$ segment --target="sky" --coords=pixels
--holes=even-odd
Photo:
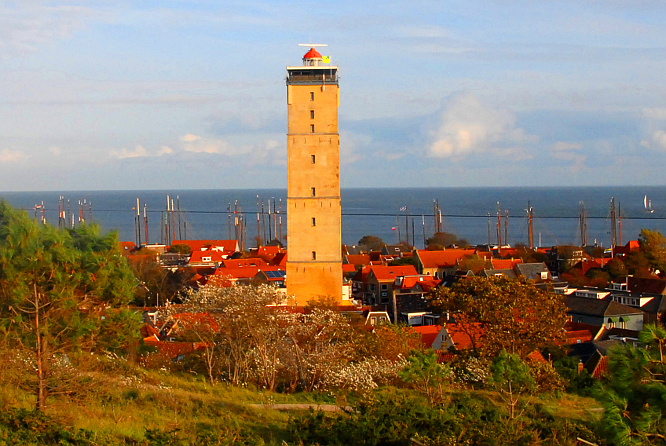
[[[666,185],[666,26],[666,3],[662,0],[577,0],[357,1],[249,0],[241,1],[81,1],[0,0],[0,191],[155,189],[231,189],[286,188],[286,65],[299,65],[306,50],[298,43],[327,43],[320,51],[339,66],[340,101],[341,187],[386,187]]]

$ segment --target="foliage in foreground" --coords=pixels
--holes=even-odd
[[[537,405],[530,406],[523,416],[514,420],[508,418],[506,413],[492,398],[465,392],[450,395],[443,404],[433,407],[414,395],[399,395],[381,392],[362,402],[352,410],[337,416],[327,416],[322,412],[313,412],[292,418],[289,423],[289,428],[294,438],[306,445],[339,445],[388,446],[411,445],[410,439],[414,438],[429,446],[450,445],[487,445],[576,444],[577,437],[595,440],[594,426],[588,422],[554,418]]]

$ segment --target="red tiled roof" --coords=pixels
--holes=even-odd
[[[396,277],[410,275],[416,275],[418,274],[416,270],[413,265],[391,266],[385,266],[373,265],[371,270],[373,274],[377,280],[387,280],[394,281]]]
[[[286,252],[282,252],[278,254],[277,254],[270,263],[275,266],[279,266],[285,268],[286,268],[287,257],[287,253]]]
[[[456,323],[448,323],[445,327],[449,337],[457,350],[463,350],[472,348],[472,340],[468,334]],[[471,324],[471,326],[469,330],[474,338],[477,348],[481,345],[480,339],[483,335],[485,331],[480,324]]]
[[[367,254],[356,254],[354,255],[347,255],[346,258],[349,264],[358,265],[369,265],[370,263],[370,256]]]
[[[177,240],[172,242],[172,245],[182,244],[190,246],[193,252],[198,251],[205,250],[203,249],[209,250],[212,248],[216,248],[231,253],[235,252],[238,244],[237,240]]]
[[[402,281],[400,288],[403,289],[409,289],[414,288],[417,284],[421,286],[425,292],[429,290],[438,286],[440,282],[438,279],[436,279],[429,275],[420,275],[418,276],[406,276]]]
[[[513,268],[516,264],[523,263],[521,259],[492,259],[491,262],[493,269],[513,269]]]
[[[206,251],[193,251],[188,262],[192,264],[197,263],[208,263],[219,262],[223,261],[227,254],[217,251],[213,251],[210,250]],[[208,257],[211,260],[207,260]],[[206,258],[206,260],[203,259]]]
[[[424,268],[428,268],[451,267],[455,266],[457,262],[467,256],[475,254],[475,249],[445,249],[447,250],[433,251],[421,250],[417,251],[418,257],[419,257]]]
[[[432,345],[442,328],[442,325],[432,325],[430,326],[421,326],[411,327],[410,331],[421,334],[421,339],[424,345],[425,345],[429,348],[432,348]]]
[[[248,258],[228,259],[221,262],[225,268],[240,268],[251,267],[264,268],[268,267],[268,263],[261,258],[257,257],[252,258]]]
[[[257,267],[246,266],[246,267],[235,268],[229,267],[217,268],[214,273],[214,276],[230,278],[231,279],[240,279],[253,278],[261,268]]]
[[[343,273],[351,273],[356,272],[356,266],[353,264],[344,264],[342,265]]]

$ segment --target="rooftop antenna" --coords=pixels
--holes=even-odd
[[[307,47],[326,47],[329,45],[325,44],[315,44],[299,43],[298,46]]]

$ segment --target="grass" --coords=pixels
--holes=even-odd
[[[270,444],[279,444],[291,441],[287,427],[289,418],[294,412],[272,409],[270,405],[285,403],[347,404],[354,401],[354,397],[339,397],[315,392],[288,394],[266,392],[258,389],[234,387],[223,383],[212,385],[202,377],[157,370],[146,370],[125,364],[114,365],[103,362],[89,365],[80,371],[78,383],[71,395],[50,398],[47,413],[62,426],[75,429],[84,429],[111,440],[94,444],[178,444],[174,443],[145,442],[147,430],[178,431],[180,436],[194,439],[197,435],[207,432],[220,432],[229,437],[248,437]],[[577,421],[597,421],[602,414],[586,410],[598,406],[595,400],[568,394],[536,396],[529,401],[556,418]],[[0,409],[34,408],[35,396],[19,386],[5,374],[0,383]],[[497,395],[484,391],[473,392],[481,398],[499,399]],[[412,392],[404,389],[386,389],[398,393]],[[260,408],[252,408],[247,404],[265,404]]]

